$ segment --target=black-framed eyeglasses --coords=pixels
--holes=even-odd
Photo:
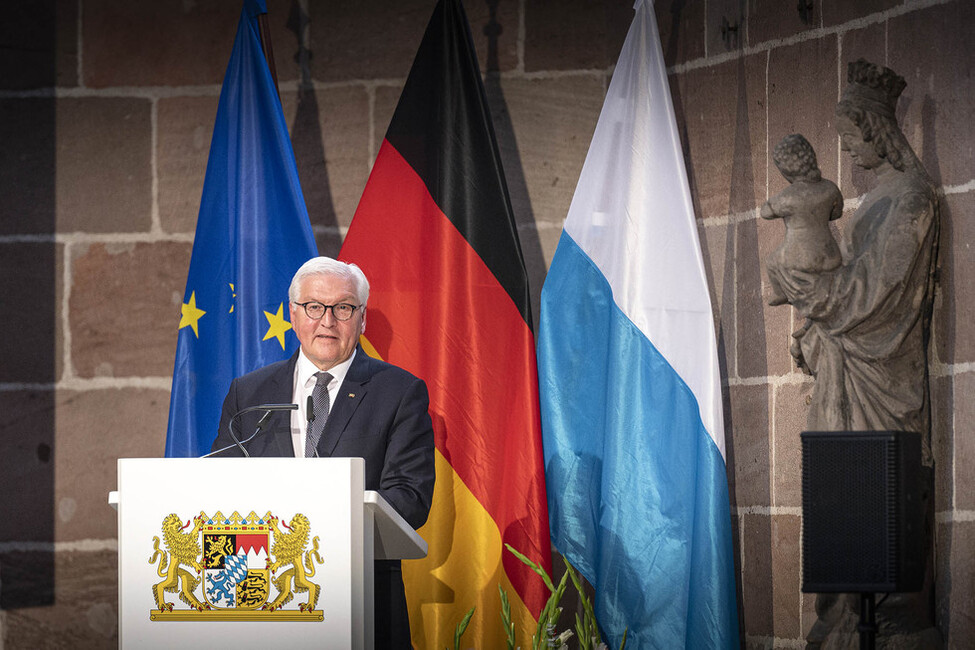
[[[360,306],[347,303],[341,303],[333,305],[326,305],[316,301],[310,301],[303,303],[293,303],[302,307],[309,318],[313,320],[319,320],[324,317],[327,310],[331,309],[333,317],[339,321],[347,321],[352,318],[354,313]]]

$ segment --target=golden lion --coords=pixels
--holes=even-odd
[[[272,554],[276,560],[269,566],[272,574],[281,566],[291,566],[273,581],[279,593],[277,597],[272,603],[264,605],[262,609],[273,611],[282,607],[294,598],[294,592],[302,593],[309,592],[308,603],[299,605],[299,610],[311,612],[316,606],[320,592],[320,586],[307,579],[316,575],[312,557],[320,564],[324,563],[318,552],[319,546],[319,536],[312,539],[312,549],[302,556],[304,549],[308,542],[309,524],[307,517],[299,513],[293,517],[290,524],[280,522],[291,532],[283,533],[278,527],[279,518],[275,517],[270,518],[274,540],[272,547]],[[293,579],[294,591],[290,588]]]
[[[152,587],[157,608],[161,611],[173,611],[173,604],[166,602],[164,592],[174,593],[178,591],[180,600],[200,611],[211,608],[209,604],[200,602],[193,593],[200,581],[180,565],[186,565],[195,569],[199,575],[203,569],[197,559],[201,554],[198,534],[203,523],[203,513],[194,519],[195,524],[189,533],[180,532],[187,526],[180,526],[181,520],[174,512],[165,518],[162,526],[164,543],[170,554],[159,548],[160,541],[159,537],[153,537],[153,546],[154,552],[149,561],[150,565],[158,559],[157,575],[165,579]]]

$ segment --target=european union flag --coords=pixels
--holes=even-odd
[[[245,0],[232,52],[223,83],[213,133],[188,278],[183,301],[172,388],[166,448],[166,457],[198,456],[207,452],[216,436],[222,402],[233,378],[290,355],[297,345],[288,320],[287,291],[292,275],[303,262],[318,254],[308,218],[282,108],[260,45],[257,17],[266,11],[264,0]]]

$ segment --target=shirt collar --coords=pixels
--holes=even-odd
[[[315,376],[319,369],[312,361],[308,359],[303,350],[300,350],[296,365],[296,386],[304,386],[313,385],[317,380]],[[327,371],[337,383],[336,385],[341,385],[357,353],[357,348],[354,348],[352,353],[348,359],[337,365]]]

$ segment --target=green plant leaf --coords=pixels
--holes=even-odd
[[[586,596],[581,582],[581,578],[576,570],[566,558],[562,556],[567,569],[566,574],[570,576],[574,586],[579,596],[584,612],[584,617],[583,621],[587,639],[594,639],[594,646],[602,642],[592,604]]]
[[[460,639],[466,630],[475,611],[476,607],[472,607],[467,613],[455,629],[454,640],[454,650],[460,650]]]
[[[514,650],[515,646],[515,633],[514,624],[511,620],[510,605],[506,592],[499,583],[498,587],[502,606],[501,611],[501,616],[503,625],[506,635],[506,641],[508,650]]]
[[[588,636],[586,627],[584,621],[580,618],[578,612],[575,615],[575,623],[576,635],[579,640],[579,650],[591,650],[591,638]]]
[[[532,569],[537,574],[541,576],[546,586],[552,593],[556,589],[550,577],[544,569],[526,556],[515,549],[509,544],[505,542],[505,547],[521,561]]]

